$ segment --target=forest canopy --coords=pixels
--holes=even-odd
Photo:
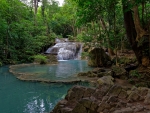
[[[65,0],[64,5],[60,7],[58,2],[54,0],[0,0],[0,55],[0,62],[6,63],[32,62],[32,56],[43,52],[50,46],[54,44],[56,38],[68,38],[71,40],[94,43],[100,45],[94,45],[105,47],[112,51],[116,49],[132,48],[137,58],[138,62],[142,64],[144,59],[149,62],[150,54],[150,47],[149,43],[150,35],[150,0]]]

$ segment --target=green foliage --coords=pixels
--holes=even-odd
[[[126,57],[125,57],[118,58],[119,62],[118,60],[119,64],[128,64],[135,63],[137,61],[136,57],[130,58]]]
[[[105,46],[111,48],[121,47],[121,42],[124,38],[125,31],[123,26],[124,25],[119,23],[123,23],[122,3],[120,0],[119,1],[115,0],[85,0],[87,1],[82,0],[78,1],[79,0],[71,0],[75,2],[76,2],[77,9],[76,16],[77,16],[76,25],[81,28],[81,30],[79,34],[77,36],[77,40],[85,42],[100,42],[102,46]]]
[[[67,38],[69,34],[70,35],[74,35],[73,31],[75,22],[75,20],[74,16],[75,12],[73,12],[74,10],[74,6],[70,3],[71,4],[66,3],[63,7],[61,7],[59,11],[54,14],[53,13],[53,17],[51,21],[50,22],[51,27],[54,32],[59,35],[61,35],[65,38]]]
[[[140,78],[142,75],[136,70],[132,70],[130,73],[131,78],[132,77],[135,77]]]
[[[47,63],[47,59],[46,56],[40,54],[38,55],[33,56],[35,62],[42,64],[46,64]]]
[[[22,62],[31,62],[32,60],[30,57],[36,54],[44,51],[44,49],[42,48],[48,47],[54,43],[55,39],[57,36],[50,28],[49,20],[49,16],[51,16],[49,12],[52,12],[52,10],[58,11],[55,9],[59,9],[57,4],[53,4],[51,5],[47,3],[45,7],[46,10],[44,10],[44,15],[41,15],[42,11],[41,13],[39,9],[38,12],[36,16],[36,20],[35,17],[34,13],[32,10],[33,8],[22,3],[21,1],[17,0],[0,0],[0,8],[1,6],[0,15],[0,55],[1,53],[0,60],[4,62],[3,63]]]
[[[74,41],[75,41],[75,38],[71,35],[67,35],[69,40]]]
[[[81,59],[86,59],[89,55],[89,53],[87,52],[82,52],[81,55]]]
[[[35,11],[35,7],[31,4],[27,5],[19,0],[0,0],[0,50],[0,60],[6,63],[15,62],[30,62],[33,60],[30,57],[39,53],[44,52],[46,48],[54,44],[56,37],[60,38],[61,37],[68,38],[72,40],[75,40],[83,42],[89,42],[101,44],[101,46],[104,46],[115,49],[116,48],[121,48],[123,43],[126,42],[123,14],[122,8],[122,4],[128,5],[125,11],[131,10],[134,5],[139,5],[139,13],[140,19],[142,26],[146,26],[149,21],[150,16],[150,12],[149,8],[150,4],[149,0],[135,0],[135,4],[126,0],[65,0],[63,7],[59,7],[57,2],[54,0],[41,0],[42,5],[38,7],[36,15]],[[149,53],[145,46],[143,54]],[[145,2],[144,7],[144,11],[141,3]],[[143,29],[148,30],[148,26]],[[141,46],[143,43],[139,43],[139,46]],[[94,44],[98,47],[99,45]]]
[[[92,42],[92,40],[93,40],[91,35],[85,32],[83,32],[77,35],[77,41],[86,42]]]

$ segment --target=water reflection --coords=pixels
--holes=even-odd
[[[67,78],[74,75],[72,74],[75,74],[76,70],[76,69],[73,64],[72,64],[65,62],[62,63],[61,61],[60,64],[57,66],[56,71],[55,77],[56,75],[56,77]],[[80,71],[80,70],[79,69],[79,71]]]
[[[88,67],[87,63],[86,61],[78,60],[71,60],[67,61],[59,61],[59,64],[55,65],[50,65],[52,66],[46,65],[32,65],[21,67],[17,67],[19,68],[14,69],[14,72],[22,73],[26,73],[25,74],[23,77],[27,79],[32,79],[32,80],[34,79],[55,81],[60,80],[78,80],[78,79],[75,75],[80,72],[83,72],[91,70],[93,68]],[[28,76],[30,75],[32,74],[32,76]]]

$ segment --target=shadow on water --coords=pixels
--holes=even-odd
[[[49,84],[43,83],[39,83],[27,82],[21,81],[15,78],[9,71],[9,70],[8,66],[2,66],[4,67],[0,67],[0,113],[37,113],[50,112],[59,100],[65,97],[65,93],[66,94],[68,89],[72,87],[74,85],[82,85],[87,86],[90,84],[81,82],[77,83],[71,83],[67,84],[59,83],[53,83]],[[63,62],[64,64],[62,64],[60,63],[61,66],[56,66],[57,68],[58,69],[54,69],[55,65],[54,67],[44,67],[44,68],[47,71],[45,72],[44,73],[43,68],[39,67],[37,69],[36,66],[31,68],[21,68],[17,70],[20,71],[27,71],[34,73],[36,70],[43,73],[50,74],[56,74],[56,77],[53,78],[65,78],[61,75],[62,73],[68,77],[69,75],[71,73],[68,73],[68,75],[66,75],[68,71],[71,70],[72,70],[71,74],[77,73],[77,69],[79,71],[83,71],[85,68],[81,66],[81,67],[82,68],[78,69],[82,64],[78,64],[76,69],[74,66],[76,65],[76,63],[74,64],[71,60],[70,62],[72,65],[65,64],[67,62]],[[67,65],[69,66],[68,68],[69,70],[67,70]],[[45,74],[46,78],[48,77]]]

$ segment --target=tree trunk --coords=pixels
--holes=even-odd
[[[37,14],[38,2],[37,0],[34,0],[34,9],[35,7],[34,11],[35,15]]]
[[[34,0],[34,21],[35,23],[34,23],[36,27],[37,22],[36,24],[36,19],[38,4],[38,0]]]
[[[143,37],[146,33],[146,32],[141,26],[139,15],[138,8],[138,6],[134,6],[133,9],[134,13],[133,14],[134,18],[134,22],[137,35],[136,37],[136,41],[140,41],[138,40]]]
[[[108,36],[108,32],[104,21],[101,17],[100,22],[102,27],[105,32],[106,30],[106,35],[108,46],[108,52],[110,56],[116,55],[115,54],[111,48],[109,47],[111,47],[111,43]]]
[[[132,11],[130,10],[126,11],[126,9],[129,7],[124,4],[123,5],[124,16],[124,20],[126,31],[127,37],[134,52],[139,63],[140,64],[142,64],[142,52],[141,48],[137,46],[137,42],[136,39],[137,33],[136,32],[134,23],[132,15]]]

